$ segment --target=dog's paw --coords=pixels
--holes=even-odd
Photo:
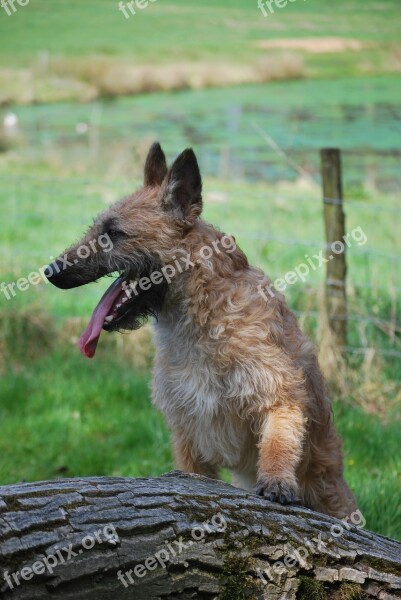
[[[295,483],[289,483],[275,478],[269,479],[265,478],[259,480],[255,488],[255,493],[258,495],[263,497],[272,502],[276,502],[284,505],[295,504],[300,502],[298,495],[298,490]]]

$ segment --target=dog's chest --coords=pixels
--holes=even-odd
[[[154,368],[153,399],[155,404],[165,415],[169,425],[173,431],[182,431],[198,450],[204,460],[230,467],[234,467],[242,462],[242,457],[249,442],[250,433],[248,424],[238,416],[234,398],[229,397],[226,380],[218,372],[214,358],[203,350],[193,329],[190,324],[178,326],[165,326],[162,321],[156,325],[156,354]]]

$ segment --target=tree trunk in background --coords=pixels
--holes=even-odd
[[[5,600],[34,600],[56,598],[68,600],[97,600],[208,599],[239,600],[245,598],[277,600],[323,600],[330,597],[338,600],[378,598],[382,600],[401,597],[401,544],[359,528],[302,508],[281,507],[220,482],[175,472],[159,478],[149,479],[102,478],[72,479],[0,487],[0,597]],[[360,515],[353,516],[350,522],[361,524]]]

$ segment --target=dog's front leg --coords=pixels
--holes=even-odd
[[[179,433],[173,433],[173,446],[176,464],[179,469],[185,472],[199,474],[214,479],[218,479],[218,471],[216,466],[204,461],[200,458],[198,453],[191,443],[186,437]]]
[[[300,408],[296,406],[272,407],[268,412],[263,422],[260,441],[258,445],[259,453],[259,463],[258,480],[255,492],[271,501],[287,504],[295,503],[299,498],[298,483],[296,477],[296,469],[301,459],[305,430],[305,419]]]

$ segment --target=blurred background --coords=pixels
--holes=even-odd
[[[401,299],[400,187],[401,183],[401,17],[398,0],[294,0],[281,8],[246,0],[155,0],[142,8],[109,0],[30,0],[26,5],[0,6],[0,282],[6,285],[34,272],[78,238],[99,210],[141,185],[143,163],[150,143],[159,139],[170,161],[187,146],[195,148],[204,177],[204,217],[235,237],[251,261],[276,279],[325,247],[319,149],[334,145],[342,150],[346,231],[361,227],[369,240],[363,245],[354,244],[347,252],[347,339],[341,369],[329,377],[336,423],[344,439],[346,474],[370,529],[401,540]],[[153,349],[149,326],[131,335],[103,334],[94,362],[81,357],[76,342],[105,286],[103,282],[64,292],[40,282],[14,294],[0,293],[0,484],[88,475],[152,476],[172,469],[168,432],[161,417],[151,406],[149,384]],[[288,288],[285,294],[306,332],[322,347],[324,268]],[[325,351],[319,353],[325,369]]]

